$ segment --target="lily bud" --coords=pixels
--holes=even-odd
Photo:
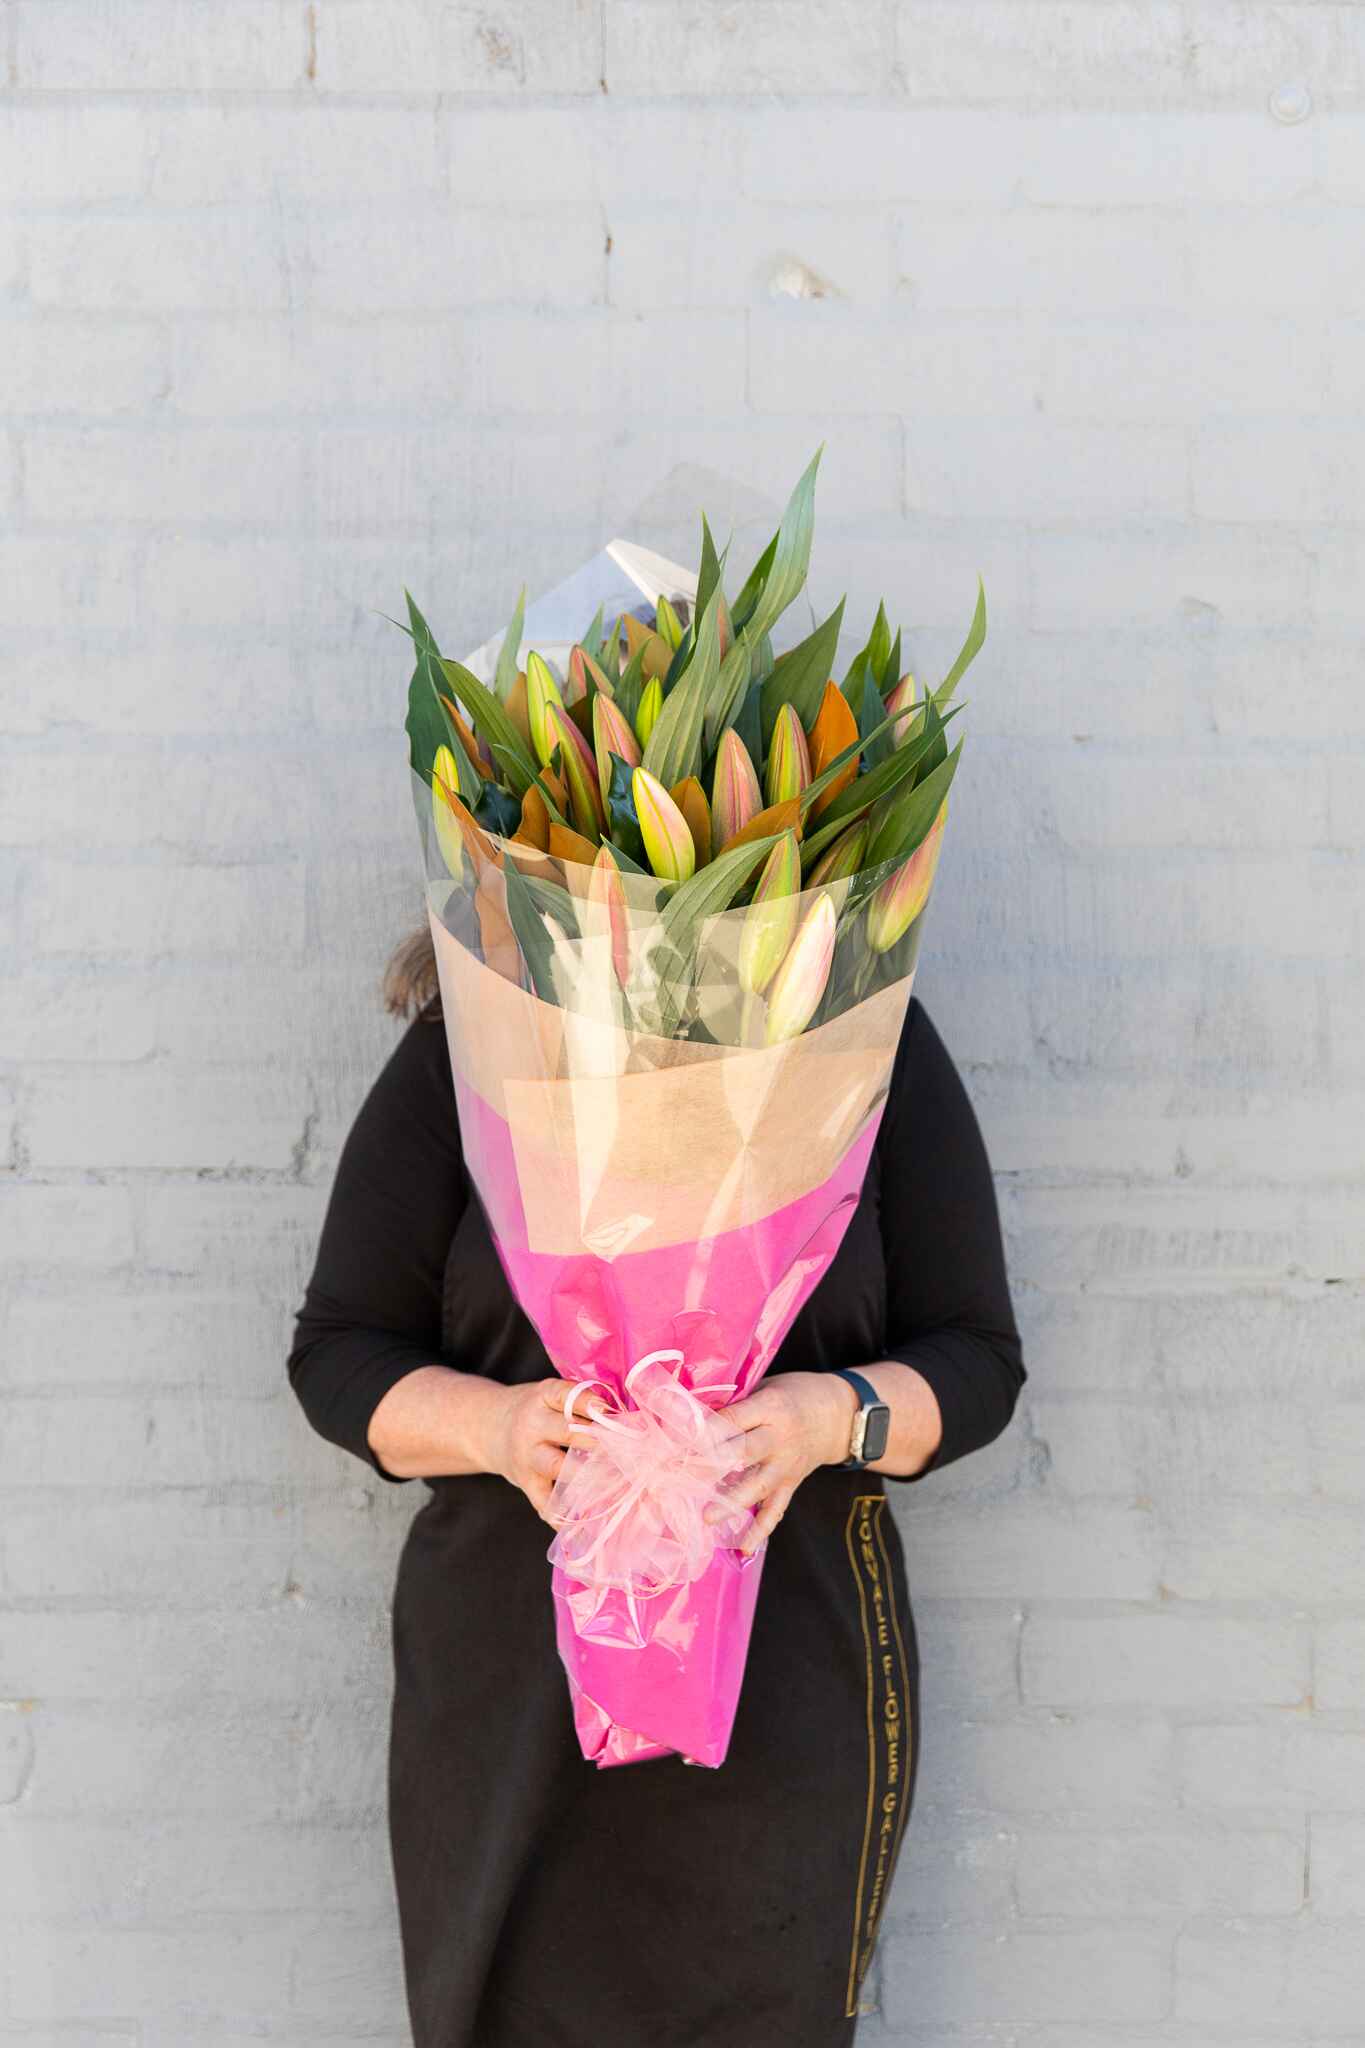
[[[758,995],[767,987],[787,951],[793,936],[798,916],[801,875],[799,847],[794,832],[787,832],[770,851],[743,922],[738,951],[738,979],[746,995]]]
[[[666,596],[660,594],[656,606],[656,630],[673,652],[677,651],[683,636],[683,627],[674,608]]]
[[[623,617],[629,659],[640,653],[642,670],[646,678],[663,677],[671,664],[673,649],[660,632],[650,628],[628,611]]]
[[[807,879],[806,888],[811,888],[853,877],[863,866],[869,835],[869,823],[864,819],[852,825],[827,848]]]
[[[788,703],[779,710],[771,741],[766,772],[766,797],[769,805],[787,799],[798,797],[812,779],[811,761],[806,736],[794,707]]]
[[[693,840],[697,863],[703,866],[710,862],[712,855],[712,828],[710,812],[700,781],[693,775],[681,780],[671,788],[670,795],[683,813]]]
[[[628,984],[631,972],[630,925],[628,905],[620,869],[612,848],[605,842],[599,847],[589,880],[588,898],[605,918],[610,938],[613,971],[619,984],[624,987]]]
[[[888,714],[903,713],[891,729],[891,735],[894,746],[899,747],[910,738],[914,720],[911,715],[918,701],[917,683],[912,673],[907,673],[885,697],[885,707]]]
[[[605,821],[605,807],[600,794],[596,761],[577,725],[560,703],[552,703],[546,709],[546,724],[551,752],[558,746],[573,822],[578,831],[595,843]]]
[[[867,904],[867,940],[875,953],[886,953],[897,943],[925,907],[935,876],[947,814],[946,797],[929,832],[921,843],[902,865],[878,887]]]
[[[722,734],[717,753],[713,778],[712,805],[713,838],[717,846],[722,847],[760,811],[762,800],[757,774],[747,748],[737,732],[728,726]]]
[[[798,1036],[810,1022],[824,994],[833,961],[837,922],[834,904],[830,896],[822,894],[806,914],[786,956],[777,971],[769,990],[765,1030],[768,1045]]]
[[[618,705],[608,696],[600,692],[593,700],[593,733],[599,784],[605,806],[611,781],[611,755],[616,754],[632,768],[640,764],[641,751],[634,732]]]
[[[581,645],[575,645],[570,651],[565,698],[566,705],[578,702],[587,695],[590,681],[595,692],[611,697],[613,693],[612,685],[600,666]]]
[[[656,676],[649,680],[641,694],[635,720],[635,728],[641,747],[646,746],[663,706],[663,693],[661,680]]]
[[[632,777],[632,793],[646,854],[655,875],[667,881],[680,882],[689,879],[695,870],[695,847],[683,813],[662,784],[643,767],[635,767]]]
[[[532,744],[538,763],[547,766],[557,741],[551,736],[547,715],[551,706],[563,707],[563,698],[558,684],[551,670],[541,656],[532,651],[527,657],[527,709]]]
[[[819,712],[810,733],[809,748],[813,774],[818,777],[829,768],[837,757],[859,741],[859,727],[848,701],[837,684],[832,680],[826,683]],[[856,777],[859,756],[855,753],[813,802],[812,816],[817,818]]]
[[[433,824],[439,848],[450,875],[457,881],[462,880],[464,864],[462,835],[451,799],[458,797],[458,775],[452,750],[446,746],[439,746],[433,759],[431,791]]]

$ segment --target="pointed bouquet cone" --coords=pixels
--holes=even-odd
[[[583,1753],[603,1767],[676,1752],[713,1768],[725,1760],[763,1563],[740,1547],[751,1517],[706,1521],[739,1448],[724,1411],[758,1382],[839,1248],[872,1155],[907,1008],[955,759],[942,740],[946,691],[920,699],[922,730],[898,748],[882,704],[900,648],[883,633],[859,657],[861,694],[827,680],[832,635],[747,680],[768,623],[764,578],[781,582],[779,610],[800,587],[790,510],[776,541],[732,607],[721,595],[712,551],[710,600],[697,618],[698,577],[640,547],[616,541],[558,590],[519,611],[507,636],[445,664],[413,607],[419,665],[408,719],[433,937],[464,1155],[510,1287],[559,1373],[583,1386],[577,1416],[595,1407],[589,1441],[568,1453],[552,1504],[558,1532],[550,1548],[558,1638]],[[449,680],[501,781],[491,784],[419,691],[424,663],[442,691]]]

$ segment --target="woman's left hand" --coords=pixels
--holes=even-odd
[[[744,1434],[743,1467],[724,1484],[724,1501],[706,1509],[706,1519],[714,1524],[747,1507],[757,1512],[740,1547],[747,1553],[757,1550],[778,1525],[800,1482],[821,1465],[842,1463],[848,1452],[858,1402],[848,1382],[831,1372],[789,1372],[762,1382],[752,1394],[724,1409],[725,1418]]]

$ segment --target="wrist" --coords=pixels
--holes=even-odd
[[[854,1423],[860,1404],[856,1391],[846,1380],[831,1372],[819,1376],[827,1382],[830,1413],[827,1428],[827,1448],[824,1463],[831,1465],[842,1465],[850,1455]]]

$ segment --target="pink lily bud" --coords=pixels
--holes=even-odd
[[[852,825],[828,847],[812,871],[806,883],[807,889],[853,877],[863,866],[869,835],[869,823],[864,819]]]
[[[768,993],[765,1033],[769,1045],[796,1037],[806,1029],[824,994],[833,961],[837,923],[834,903],[828,895],[821,895],[804,917],[789,950],[776,973]]]
[[[875,953],[886,953],[897,943],[925,907],[934,879],[947,815],[946,797],[928,834],[906,861],[878,887],[868,903],[867,918],[868,942]]]
[[[648,681],[641,694],[636,714],[635,727],[641,747],[646,746],[663,705],[663,693],[661,680],[656,676]]]
[[[641,757],[641,750],[633,730],[617,704],[609,697],[599,692],[593,701],[593,720],[594,742],[600,789],[605,804],[611,785],[611,754],[619,756],[630,768],[638,767]]]
[[[766,768],[766,798],[769,805],[799,796],[813,778],[808,743],[795,708],[789,702],[780,708],[774,728]]]
[[[559,703],[551,703],[546,709],[546,726],[552,752],[557,745],[567,787],[571,814],[576,830],[595,843],[605,821],[605,808],[599,791],[596,761],[576,723]]]
[[[610,936],[613,971],[619,984],[624,987],[628,984],[631,972],[629,911],[621,872],[612,848],[605,841],[599,848],[589,879],[589,900],[604,912]]]
[[[894,746],[899,747],[910,738],[914,720],[911,715],[918,701],[917,685],[913,674],[907,672],[885,697],[885,709],[889,715],[901,713],[891,731]]]
[[[785,832],[769,853],[742,925],[738,956],[738,976],[741,987],[747,995],[759,995],[770,982],[791,943],[798,916],[801,881],[800,852],[794,831]]]
[[[635,767],[632,778],[632,792],[646,854],[655,875],[667,881],[680,882],[689,879],[695,870],[695,846],[684,815],[665,787],[643,767]]]
[[[604,671],[581,645],[575,645],[570,652],[567,681],[564,694],[566,705],[576,703],[587,695],[590,679],[595,691],[610,697],[614,694],[612,686]]]
[[[747,747],[734,729],[727,726],[721,737],[714,767],[712,798],[713,840],[721,848],[758,814],[763,803],[758,778]]]
[[[538,763],[546,767],[557,742],[550,734],[547,713],[551,706],[563,707],[563,698],[558,684],[547,663],[536,652],[530,652],[527,662],[527,710],[532,744]]]

